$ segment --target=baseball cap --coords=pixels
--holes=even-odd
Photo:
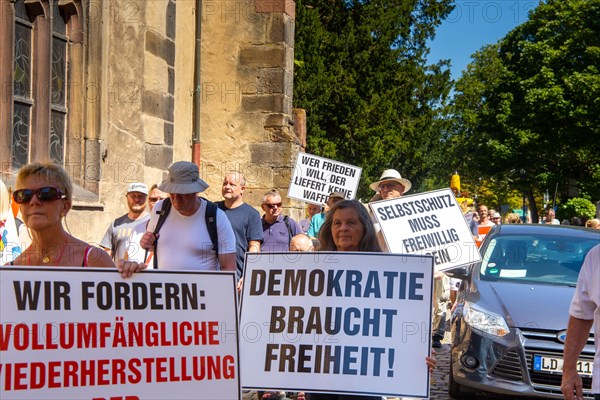
[[[147,186],[143,183],[139,182],[137,182],[129,184],[128,188],[127,193],[134,192],[138,192],[142,193],[146,195],[148,194],[148,190]]]

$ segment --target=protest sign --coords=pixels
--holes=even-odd
[[[315,204],[322,204],[326,202],[330,193],[335,192],[343,193],[347,199],[354,199],[359,182],[362,169],[358,167],[309,154],[299,152],[288,192],[288,197],[293,198]]]
[[[483,242],[483,241],[493,225],[487,226],[480,226],[482,225],[478,226],[478,236],[476,240],[476,244],[478,248],[480,247]]]
[[[0,265],[3,265],[13,261],[15,259],[21,254],[23,246],[20,242],[14,218],[11,212],[9,211],[0,217]]]
[[[372,395],[427,397],[429,388],[429,374],[425,359],[430,350],[430,339],[433,261],[431,256],[409,256],[375,253],[314,252],[310,253],[247,253],[240,316],[240,324],[242,387],[249,389],[285,390]]]
[[[444,189],[408,196],[375,202],[369,204],[383,233],[387,245],[392,253],[430,255],[434,257],[435,271],[440,271],[457,267],[482,260],[476,247],[474,238],[451,190]]]
[[[241,399],[241,390],[239,376],[237,340],[235,274],[222,272],[154,271],[139,273],[125,280],[113,269],[25,268],[10,267],[0,269],[0,399],[14,399],[114,399],[131,400],[154,399]]]

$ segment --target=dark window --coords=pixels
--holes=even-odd
[[[48,156],[57,163],[64,164],[68,115],[67,102],[67,74],[68,48],[67,25],[60,11],[58,0],[49,0],[49,8],[47,14],[32,15],[24,0],[16,0],[14,4],[15,18],[14,22],[13,85],[13,126],[11,140],[11,164],[15,170],[33,160],[33,153],[44,156]],[[40,24],[35,21],[41,18],[49,18],[49,24]],[[36,68],[47,69],[51,75]],[[49,49],[41,43],[49,43],[51,48]],[[36,132],[31,132],[34,126]]]
[[[14,58],[13,65],[13,125],[11,141],[12,153],[12,166],[16,169],[28,163],[29,159],[31,119],[31,109],[33,104],[32,93],[32,35],[33,27],[27,15],[23,0],[19,0],[15,4]]]
[[[64,150],[67,107],[66,106],[66,94],[65,90],[67,77],[66,72],[67,39],[66,34],[66,26],[58,7],[58,1],[55,0],[53,8],[52,29],[52,38],[51,89],[50,102],[51,108],[50,131],[50,155],[53,160],[58,163],[63,164],[64,160]]]

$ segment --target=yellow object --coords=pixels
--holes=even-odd
[[[456,199],[460,207],[461,206],[469,207],[473,205],[474,200],[471,198],[457,197]]]
[[[460,187],[460,177],[456,170],[451,177],[450,183],[450,187],[456,197],[457,202],[461,208],[464,214],[468,209],[474,203],[474,199],[466,196],[470,195],[466,191],[461,194]]]
[[[455,171],[453,175],[451,176],[450,187],[455,194],[459,194],[460,192],[460,177],[456,171]]]

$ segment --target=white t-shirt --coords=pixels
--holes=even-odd
[[[152,252],[148,252],[148,260],[145,259],[146,254],[146,250],[140,246],[140,242],[142,237],[146,231],[147,223],[148,225],[149,220],[145,223],[136,225],[132,228],[131,235],[127,244],[127,249],[129,260],[140,262],[144,262],[149,261],[148,266],[148,270],[153,268],[152,256]]]
[[[600,339],[600,305],[600,245],[595,245],[588,253],[581,268],[575,293],[569,311],[570,315],[579,319],[594,320],[595,354],[594,360],[592,393],[600,394]]]
[[[173,206],[159,232],[158,246],[156,255],[158,269],[197,270],[219,270],[220,268],[216,254],[213,250],[205,219],[205,214],[207,202],[201,199],[201,205],[194,215],[186,216],[179,214]],[[217,229],[220,254],[236,253],[236,241],[234,232],[226,215],[222,210],[217,209]],[[159,214],[153,211],[161,211],[163,200],[160,200],[154,207],[147,231],[153,231],[159,218]]]

